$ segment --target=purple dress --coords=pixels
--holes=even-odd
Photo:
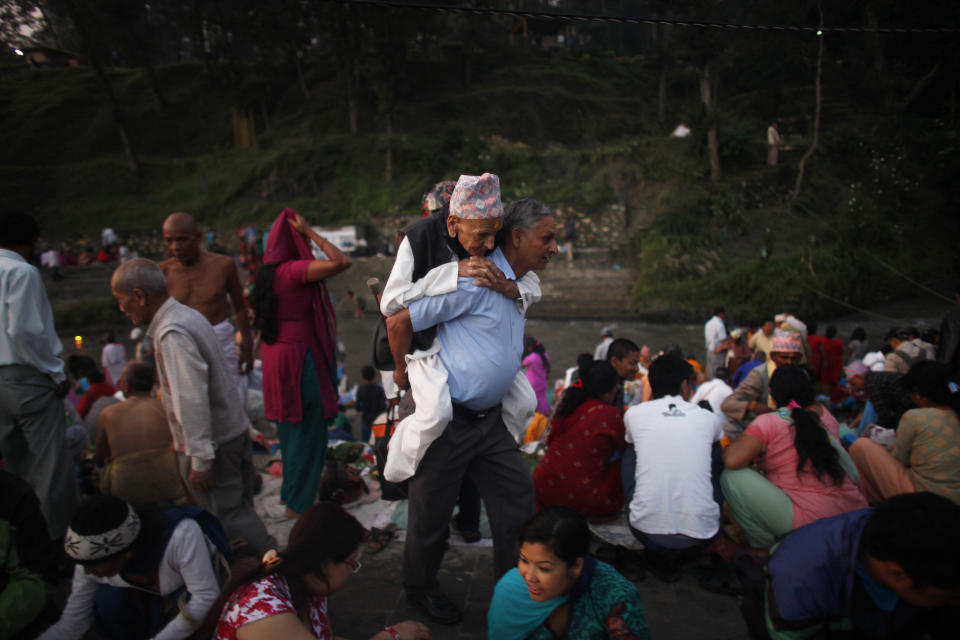
[[[537,403],[536,412],[549,416],[550,410],[547,394],[548,374],[547,370],[540,355],[535,352],[531,352],[522,360],[522,366],[529,381],[537,397]],[[548,364],[550,360],[548,355],[544,353],[544,357]]]

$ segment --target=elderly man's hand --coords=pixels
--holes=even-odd
[[[519,294],[516,282],[506,278],[502,271],[488,258],[472,257],[460,261],[458,276],[474,278],[473,285],[489,288],[511,298],[517,298]]]
[[[400,390],[409,390],[409,383],[406,369],[402,370],[398,368],[393,371],[393,379],[395,383]]]
[[[189,473],[189,480],[191,485],[198,490],[202,491],[206,491],[212,488],[213,484],[213,471],[199,471],[192,468]]]

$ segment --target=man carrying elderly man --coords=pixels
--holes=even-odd
[[[398,383],[405,384],[408,365],[414,366],[415,356],[408,356],[413,332],[436,326],[436,344],[429,348],[446,376],[453,416],[429,445],[409,482],[409,525],[404,554],[404,586],[408,600],[434,621],[450,624],[460,621],[461,612],[441,591],[436,577],[445,551],[450,519],[464,478],[472,480],[486,503],[493,535],[495,572],[498,577],[517,564],[519,527],[533,514],[533,482],[520,454],[514,434],[506,426],[501,406],[519,371],[524,331],[523,302],[473,282],[474,276],[459,277],[455,292],[419,298],[386,320]],[[518,282],[531,271],[543,269],[558,251],[556,221],[549,208],[529,198],[512,204],[503,222],[502,243],[488,257],[508,281]],[[488,174],[461,177],[452,195],[447,226],[450,237],[484,236],[482,244],[492,249],[494,235],[503,216],[498,177]],[[411,374],[410,381],[415,399],[421,394],[418,385],[431,381]]]
[[[724,427],[725,433],[730,440],[735,440],[756,416],[776,410],[775,404],[769,393],[769,380],[776,368],[788,364],[801,364],[803,357],[803,338],[799,332],[777,329],[774,333],[767,362],[752,369],[744,380],[722,403],[722,411],[728,418]]]

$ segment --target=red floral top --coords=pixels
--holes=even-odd
[[[547,454],[534,471],[534,479],[537,510],[550,505],[565,505],[586,516],[603,516],[619,514],[623,507],[620,453],[626,448],[624,423],[621,410],[593,398],[583,403],[568,416],[554,417],[547,443]]]
[[[239,627],[274,615],[289,613],[297,615],[286,579],[281,576],[269,575],[238,590],[225,605],[218,622],[216,640],[236,640],[236,632]],[[311,603],[308,618],[313,635],[320,640],[333,640],[333,634],[327,619],[327,600],[325,596],[319,596]]]

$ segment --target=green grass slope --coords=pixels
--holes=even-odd
[[[43,221],[45,239],[63,240],[111,226],[121,232],[154,231],[171,211],[186,210],[222,232],[245,222],[268,223],[282,206],[296,207],[316,223],[364,223],[393,216],[416,215],[422,191],[438,180],[486,170],[500,174],[505,198],[536,197],[589,225],[614,206],[624,213],[617,228],[584,229],[637,271],[634,299],[638,311],[700,312],[718,302],[745,314],[787,306],[820,314],[907,294],[915,284],[956,274],[957,127],[930,115],[881,116],[828,91],[819,149],[809,161],[800,199],[791,208],[786,205],[809,134],[805,125],[813,111],[811,86],[784,87],[797,132],[779,167],[765,166],[765,115],[751,105],[762,101],[735,83],[717,106],[723,180],[710,185],[694,71],[673,69],[668,77],[669,129],[683,116],[697,133],[686,140],[670,139],[656,122],[656,74],[644,59],[536,53],[487,60],[466,83],[456,63],[411,60],[394,91],[391,138],[387,139],[375,92],[363,82],[358,95],[358,133],[349,133],[346,96],[335,62],[320,57],[306,66],[306,95],[289,69],[224,68],[207,77],[198,64],[167,65],[156,69],[165,104],[159,108],[143,69],[110,69],[109,74],[140,165],[139,176],[130,172],[104,92],[90,68],[32,70],[8,67],[0,75],[0,189],[3,209],[31,211]],[[237,149],[232,135],[235,109],[253,114],[258,144]],[[385,181],[385,151],[392,149],[392,181]]]

